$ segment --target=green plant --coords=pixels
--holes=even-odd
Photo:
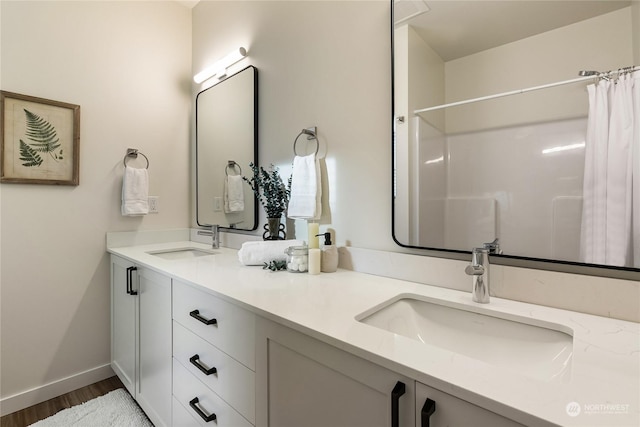
[[[20,156],[21,154],[20,161],[26,162],[21,165],[28,167],[39,166],[43,161],[40,155],[32,148],[21,139],[20,140]]]
[[[24,161],[23,166],[29,167],[40,166],[43,161],[38,153],[49,153],[52,158],[57,161],[63,159],[63,152],[62,148],[57,154],[55,150],[61,146],[55,127],[46,120],[36,114],[24,109],[26,117],[27,138],[33,142],[29,144],[20,139],[20,160]]]
[[[273,260],[268,263],[266,262],[263,263],[263,269],[268,269],[272,271],[285,270],[286,268],[286,261],[280,260]]]
[[[268,170],[250,163],[253,176],[249,178],[243,176],[242,179],[249,184],[259,202],[263,205],[268,218],[279,218],[287,208],[290,196],[291,188],[291,176],[286,187],[276,168],[272,163]]]

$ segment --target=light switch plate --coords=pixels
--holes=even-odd
[[[214,212],[221,212],[223,208],[223,204],[222,197],[214,197],[213,202],[214,200],[214,204],[213,208]]]
[[[149,196],[148,199],[149,213],[159,213],[159,196]]]

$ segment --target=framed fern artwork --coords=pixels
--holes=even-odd
[[[0,182],[7,183],[73,185],[79,185],[79,150],[80,106],[63,102],[55,101],[3,91],[0,91],[0,151],[2,158],[0,162]]]

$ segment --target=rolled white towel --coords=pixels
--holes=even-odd
[[[279,241],[252,241],[244,243],[238,253],[238,258],[243,265],[262,265],[271,261],[277,260],[282,261],[286,260],[285,250],[290,246],[299,246],[303,245],[303,241],[299,240],[281,240]]]

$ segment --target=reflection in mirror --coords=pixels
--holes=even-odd
[[[593,239],[593,222],[597,227],[616,228],[618,224],[600,224],[588,209],[594,200],[583,189],[595,173],[584,166],[592,161],[587,135],[589,105],[588,86],[594,88],[607,79],[580,75],[581,70],[615,71],[606,78],[612,82],[629,78],[640,82],[640,72],[617,72],[619,68],[640,64],[640,2],[618,1],[449,1],[393,0],[394,132],[394,239],[403,246],[467,252],[497,238],[506,258],[613,266],[634,269],[640,268],[640,241],[625,227],[617,236]],[[631,150],[618,153],[618,161],[609,165],[611,172],[631,168]],[[624,222],[640,222],[637,211],[631,216],[631,204],[622,196]],[[609,212],[620,208],[610,200],[599,208]],[[640,180],[639,161],[634,175]],[[602,249],[605,254],[590,256]]]
[[[257,225],[257,205],[251,188],[240,178],[250,172],[249,163],[257,163],[257,113],[257,68],[250,66],[223,81],[198,93],[196,100],[196,165],[197,221],[198,225],[217,225],[228,228],[244,230],[254,230]]]

